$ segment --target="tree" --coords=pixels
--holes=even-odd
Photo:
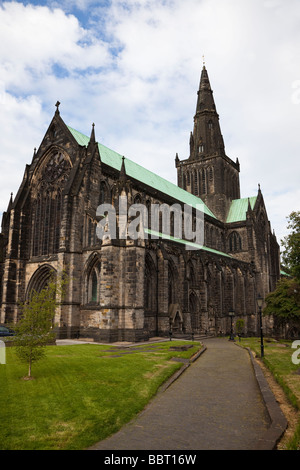
[[[243,319],[237,319],[235,327],[236,327],[236,331],[239,336],[241,335],[244,328],[245,323]]]
[[[300,283],[295,279],[283,278],[278,282],[275,290],[267,295],[265,300],[266,302],[266,306],[263,311],[264,315],[273,315],[277,326],[281,326],[288,323],[300,325]]]
[[[33,362],[40,360],[45,354],[45,346],[55,339],[55,333],[53,329],[54,325],[54,319],[57,302],[56,297],[59,292],[62,296],[67,282],[65,276],[58,280],[52,277],[45,288],[43,288],[40,292],[32,291],[28,302],[21,305],[22,311],[22,317],[14,327],[15,334],[14,342],[16,349],[17,356],[24,362],[28,363],[28,378],[31,378],[31,370]]]
[[[288,235],[281,241],[284,249],[282,256],[284,264],[289,268],[290,274],[296,278],[300,283],[300,211],[295,211],[290,214],[288,218],[289,222],[287,228],[291,229],[291,233]]]

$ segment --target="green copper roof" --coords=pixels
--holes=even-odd
[[[209,248],[203,245],[198,244],[194,242],[173,237],[174,236],[164,234],[150,229],[145,228],[145,232],[149,235],[152,235],[161,239],[169,240],[177,243],[185,245],[188,249],[199,250],[204,250],[204,251],[223,256],[230,258],[232,258],[233,257],[223,252]]]
[[[177,200],[199,210],[212,217],[216,218],[214,215],[199,197],[193,195],[172,183],[125,157],[125,169],[127,175],[163,193],[168,195]],[[99,143],[98,144],[101,160],[103,163],[119,171],[120,171],[122,163],[122,156],[116,152]],[[88,146],[90,138],[68,126],[69,130],[78,143],[79,145]]]
[[[280,272],[281,276],[289,277],[292,278],[292,276],[284,271],[284,270],[281,269]]]
[[[238,199],[232,201],[226,222],[229,223],[237,222],[246,220],[246,213],[248,209],[248,201],[250,201],[251,209],[253,209],[257,199],[257,196],[254,196],[254,197]]]

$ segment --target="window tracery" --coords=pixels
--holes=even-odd
[[[229,237],[229,250],[230,252],[234,252],[241,251],[242,249],[242,241],[240,235],[236,232],[235,231],[231,233]]]
[[[85,299],[83,303],[93,305],[100,303],[100,276],[101,266],[99,257],[94,257],[86,273],[85,286],[86,284],[85,291]]]
[[[46,181],[52,182],[58,179],[65,171],[68,167],[69,166],[67,161],[64,156],[61,152],[56,152],[58,153],[53,154],[47,162],[44,169],[44,177]]]
[[[60,231],[62,216],[62,211],[63,189],[64,183],[69,174],[71,167],[70,163],[61,152],[55,150],[41,167],[35,184],[32,189],[32,234],[31,252],[32,256],[38,256],[52,254],[56,253],[59,249],[60,237]]]

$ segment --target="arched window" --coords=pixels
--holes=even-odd
[[[147,218],[148,224],[148,229],[151,229],[151,201],[149,200],[146,201],[146,205],[148,220]]]
[[[201,171],[201,192],[202,194],[206,194],[207,190],[206,192],[206,171],[207,170],[203,169]]]
[[[60,238],[61,218],[62,198],[62,192],[58,191],[54,201],[54,214],[55,218],[54,227],[54,252],[57,252],[59,248],[60,242]]]
[[[99,258],[95,254],[94,256],[88,269],[87,268],[86,277],[85,302],[85,303],[90,304],[100,304],[100,270],[101,266]]]
[[[17,266],[15,262],[12,262],[11,265],[10,276],[11,280],[16,281],[17,279]]]
[[[31,234],[31,255],[34,256],[48,255],[56,253],[59,248],[63,205],[63,201],[62,197],[64,185],[71,170],[71,163],[69,158],[57,149],[44,158],[37,172],[31,204],[32,209],[31,218],[32,231]],[[37,194],[36,198],[33,194]]]
[[[97,275],[94,269],[92,272],[92,287],[91,298],[92,302],[97,302],[98,296],[98,280]]]
[[[199,172],[195,171],[194,178],[194,194],[197,195],[198,195],[198,173]]]
[[[62,197],[62,192],[58,190],[54,192],[49,191],[45,193],[42,192],[33,203],[32,220],[33,229],[32,234],[32,256],[38,256],[56,253],[59,249],[61,221]]]
[[[134,204],[141,204],[141,197],[138,193],[134,198]]]
[[[51,198],[49,194],[47,194],[44,200],[44,205],[43,210],[44,208],[43,221],[43,228],[42,249],[42,255],[45,255],[49,253],[49,250],[50,226],[51,202]]]
[[[41,219],[40,213],[41,215],[41,199],[39,194],[37,198],[33,203],[33,212],[32,223],[33,227],[32,246],[32,253],[33,257],[38,255],[39,247],[40,227]]]
[[[157,305],[157,277],[156,268],[153,260],[150,254],[146,254],[145,267],[144,290],[144,294],[145,310],[149,312],[155,313]]]
[[[200,321],[199,302],[198,298],[194,292],[192,292],[189,297],[189,307],[191,318],[191,327],[193,332],[195,332],[199,331],[200,324],[199,319]]]
[[[92,221],[90,217],[88,217],[87,222],[87,245],[89,248],[92,244]]]
[[[107,190],[105,182],[102,181],[100,184],[100,190],[99,201],[99,205],[104,204],[106,201],[107,194]]]
[[[229,250],[230,252],[234,252],[241,251],[242,249],[242,241],[240,235],[235,231],[229,235]]]
[[[176,269],[173,263],[169,262],[168,267],[168,305],[175,304],[176,302],[177,297],[176,292],[176,279],[178,279],[178,274]]]
[[[99,193],[99,201],[98,205],[107,204],[111,204],[111,202],[114,206],[113,194],[113,190],[112,190],[107,182],[108,181],[103,180],[100,182]]]
[[[207,171],[208,175],[208,191],[211,193],[215,192],[214,191],[214,172],[212,167],[209,167]]]
[[[192,262],[188,262],[187,267],[187,275],[189,282],[190,287],[195,287],[196,285],[196,280],[195,271]]]

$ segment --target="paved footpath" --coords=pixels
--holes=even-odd
[[[92,450],[242,450],[255,449],[255,444],[266,431],[270,423],[269,418],[256,381],[250,357],[248,352],[227,339],[206,339],[203,342],[207,349],[166,391],[158,394],[138,417],[125,426],[117,433],[90,448]]]

